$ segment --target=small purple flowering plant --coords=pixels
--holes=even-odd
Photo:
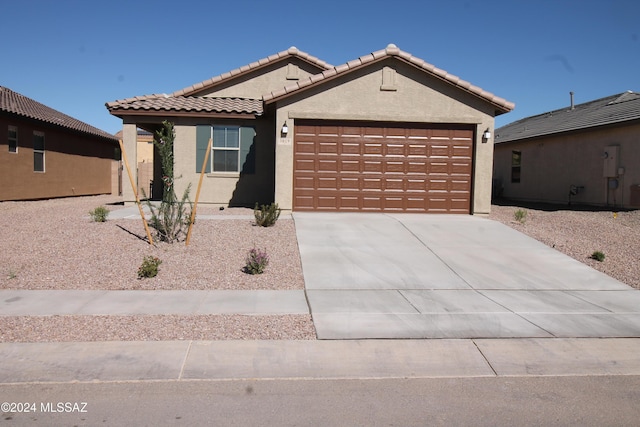
[[[246,263],[244,269],[245,273],[254,275],[263,273],[269,262],[269,257],[265,248],[265,250],[254,248],[248,252],[246,259]]]

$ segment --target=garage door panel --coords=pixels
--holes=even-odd
[[[404,144],[393,143],[390,143],[386,144],[386,156],[398,156],[403,157],[406,155],[405,152],[406,145]]]
[[[382,156],[383,154],[383,144],[379,142],[364,141],[362,154],[366,156],[369,155]]]
[[[318,144],[318,153],[321,154],[327,155],[328,154],[338,154],[338,144],[334,141],[330,142],[322,142]]]
[[[296,142],[295,151],[296,154],[303,154],[301,153],[314,154],[315,152],[315,143],[314,141],[310,141],[302,140],[303,141],[298,141]]]
[[[314,172],[316,163],[312,160],[299,159],[294,162],[294,164],[295,170],[299,172]]]
[[[404,174],[405,172],[405,162],[399,161],[387,161],[384,165],[384,172],[388,174]]]
[[[406,190],[409,191],[419,192],[423,192],[427,190],[427,180],[425,179],[407,179],[406,182]]]
[[[347,190],[360,190],[361,186],[360,185],[360,178],[358,177],[340,177],[339,180],[339,188]]]
[[[386,126],[353,125],[346,123],[326,126],[319,122],[316,126],[306,122],[301,125],[296,124],[294,140],[294,210],[421,212],[438,212],[469,213],[470,204],[473,145],[473,131],[469,129],[448,129],[442,126]]]
[[[320,172],[332,172],[337,173],[338,171],[338,163],[337,159],[327,160],[329,159],[322,159],[317,162],[318,170]]]
[[[422,161],[418,161],[413,159],[409,162],[407,162],[407,173],[409,174],[413,174],[426,175],[428,170],[427,162],[426,160]]]
[[[383,162],[378,160],[379,161],[369,160],[364,160],[363,163],[363,172],[366,173],[382,173],[383,171]]]
[[[414,144],[409,144],[408,147],[407,152],[407,156],[410,157],[427,157],[428,155],[429,149],[428,145]]]
[[[294,179],[294,184],[296,188],[301,189],[299,190],[306,189],[313,190],[315,187],[315,179],[311,176],[303,176],[297,175]]]
[[[360,159],[350,160],[349,158],[349,160],[342,158],[340,162],[340,167],[341,173],[345,174],[346,173],[360,173],[361,171],[361,163]]]
[[[343,141],[340,145],[341,150],[341,154],[346,155],[357,155],[357,156],[361,155],[361,145],[359,142]]]

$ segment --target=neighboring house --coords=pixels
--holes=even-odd
[[[108,112],[123,119],[124,144],[129,158],[136,158],[136,128],[156,131],[164,119],[174,122],[176,133],[174,152],[178,194],[190,183],[195,192],[209,140],[213,139],[213,147],[200,196],[201,202],[225,206],[250,206],[275,201],[285,210],[424,212],[438,212],[486,214],[490,211],[494,116],[511,111],[515,105],[390,45],[384,49],[335,67],[294,47],[168,95],[147,95],[107,103]],[[126,202],[134,201],[132,191],[125,186],[124,197]]]
[[[152,133],[138,128],[137,135],[137,155],[136,159],[137,169],[137,191],[141,199],[146,197],[152,199],[154,195],[160,198],[162,194],[161,175],[161,166],[154,167],[154,147],[153,143],[154,137]],[[122,130],[114,135],[120,140],[122,140]],[[156,175],[154,178],[154,170],[155,169]],[[155,184],[155,188],[151,187]],[[133,162],[130,166],[133,167]]]
[[[85,195],[110,194],[118,192],[118,163],[115,159],[119,156],[118,140],[114,136],[46,106],[7,88],[0,86],[0,200],[23,200]]]
[[[630,91],[581,104],[573,105],[573,93],[569,107],[522,119],[497,129],[495,139],[494,179],[495,195],[514,200],[567,204],[571,203],[629,208],[640,207],[640,94]]]

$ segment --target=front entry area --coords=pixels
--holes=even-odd
[[[360,211],[385,212],[453,213],[469,214],[471,209],[474,133],[472,126],[450,125],[393,123],[335,122],[304,120],[296,120],[294,140],[294,172],[293,211]]]

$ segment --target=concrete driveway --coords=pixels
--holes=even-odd
[[[500,223],[479,217],[458,215],[321,213],[294,213],[308,299],[319,339],[406,338],[610,337],[640,337],[640,292]]]

